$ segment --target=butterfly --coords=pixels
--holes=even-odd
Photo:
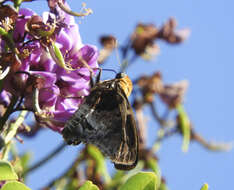
[[[128,96],[131,94],[132,88],[132,83],[128,76],[124,73],[118,73],[114,79],[110,80],[100,81],[101,70],[94,85],[91,79],[91,90],[89,95],[84,98],[83,102],[71,118],[66,123],[62,133],[64,139],[68,144],[77,145],[81,143],[92,144],[98,147],[105,156],[109,157],[114,164],[116,169],[125,170],[129,170],[135,167],[138,161],[138,136],[136,124],[132,108],[128,100]]]

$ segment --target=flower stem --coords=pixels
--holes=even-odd
[[[0,133],[2,132],[5,124],[12,112],[13,112],[15,104],[17,103],[18,99],[18,97],[16,96],[12,96],[11,102],[3,116],[3,117],[0,118]]]
[[[22,111],[18,117],[15,122],[10,125],[9,130],[6,136],[5,137],[5,144],[7,144],[16,134],[19,127],[23,122],[27,113],[27,111]]]
[[[10,66],[8,66],[4,71],[0,73],[0,80],[2,80],[6,77],[10,70]]]
[[[84,8],[84,12],[79,13],[75,12],[74,12],[67,7],[67,6],[62,3],[62,1],[58,1],[57,3],[60,8],[65,12],[68,14],[79,17],[89,16],[88,15],[92,14],[92,10],[88,8]]]
[[[8,154],[10,151],[11,146],[11,142],[8,142],[10,143],[6,144],[2,152],[1,159],[4,160],[8,160]]]
[[[2,36],[2,37],[6,42],[10,49],[15,53],[16,53],[16,57],[18,53],[19,54],[18,50],[15,46],[15,45],[12,35],[6,31],[1,26],[0,28],[0,36]]]
[[[8,154],[11,147],[11,139],[15,136],[20,125],[22,124],[27,113],[27,111],[22,111],[14,123],[11,124],[9,128],[9,132],[8,130],[4,139],[5,145],[6,145],[3,150],[2,156],[2,160],[3,159],[7,160],[8,158]]]

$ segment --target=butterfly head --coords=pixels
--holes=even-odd
[[[131,94],[133,86],[132,83],[131,79],[124,73],[121,72],[117,74],[115,78],[118,80],[119,84],[125,93],[127,97]]]

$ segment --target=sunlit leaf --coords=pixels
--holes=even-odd
[[[121,186],[120,189],[121,190],[155,190],[158,188],[159,184],[159,180],[155,174],[156,173],[150,172],[140,172],[135,175],[129,178],[126,182],[126,183]]]
[[[185,152],[189,151],[188,150],[189,145],[190,141],[191,132],[190,127],[190,121],[188,116],[185,110],[184,111],[184,107],[181,104],[176,107],[176,108],[178,112],[179,120],[179,125],[181,129],[183,135],[183,139],[182,150]]]
[[[80,190],[99,190],[99,188],[90,181],[86,181],[79,189]]]
[[[208,188],[209,188],[207,183],[205,183],[201,188],[200,190],[208,190]]]
[[[144,165],[144,161],[140,160],[139,160],[135,168],[134,168],[130,170],[126,173],[125,174],[122,179],[124,184],[125,183],[126,183],[127,180],[138,173],[141,172],[144,167],[145,163]]]
[[[159,190],[168,190],[168,188],[166,184],[165,183],[161,183],[158,189]]]
[[[5,183],[1,189],[2,190],[31,190],[31,189],[22,183],[17,181],[9,181],[11,182],[7,182],[6,185]]]
[[[152,169],[155,173],[159,181],[160,179],[161,181],[161,172],[157,162],[158,161],[152,158],[150,159],[148,159],[147,162],[148,167]]]
[[[109,188],[113,187],[118,186],[124,183],[130,178],[140,172],[144,167],[144,162],[141,160],[139,160],[138,163],[135,168],[127,172],[119,170],[117,170],[117,171],[108,185],[108,189]]]
[[[110,181],[111,178],[110,177],[107,171],[105,160],[104,156],[102,154],[97,147],[90,145],[88,145],[88,151],[89,155],[91,155],[96,162],[97,172],[101,174],[104,178],[106,182]]]
[[[24,154],[20,156],[21,164],[21,165],[23,169],[24,170],[28,169],[29,163],[30,160],[32,156],[30,152],[28,152],[24,153]]]
[[[5,161],[0,161],[0,180],[17,180],[18,178],[18,177],[13,168],[11,164],[9,163],[11,162]]]
[[[112,180],[107,184],[109,185],[107,185],[110,190],[112,188],[110,187],[115,187],[121,185],[123,183],[124,179],[126,173],[124,171],[120,170],[116,170],[115,174],[113,175]]]

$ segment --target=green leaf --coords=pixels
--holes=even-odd
[[[176,108],[178,112],[179,120],[179,125],[181,129],[183,135],[183,139],[182,150],[185,152],[189,151],[188,150],[189,145],[190,141],[191,132],[190,125],[190,121],[188,116],[184,108],[180,103]]]
[[[29,162],[31,157],[31,153],[27,152],[21,155],[22,156],[17,156],[15,159],[14,164],[14,168],[15,172],[19,175],[23,174],[24,172],[25,171],[27,170],[29,166]],[[24,180],[27,175],[27,172],[26,175],[23,175],[24,178]]]
[[[168,188],[166,184],[165,183],[161,183],[159,188],[157,189],[160,190],[168,190]]]
[[[154,171],[156,175],[159,180],[161,179],[161,172],[157,162],[158,161],[152,158],[151,158],[147,160],[147,163],[148,167],[152,169],[152,171]]]
[[[5,161],[0,161],[0,180],[17,180],[18,178],[18,177],[13,168],[11,164],[9,163],[11,162]]]
[[[21,163],[23,170],[24,170],[28,169],[29,163],[32,156],[33,155],[29,152],[28,152],[24,153],[24,154],[20,156]]]
[[[206,182],[201,188],[200,190],[208,190],[208,184]]]
[[[80,190],[99,190],[99,188],[90,181],[86,181],[79,189]]]
[[[17,181],[10,181],[6,183],[6,185],[5,183],[1,189],[2,190],[31,190],[31,189],[22,183]]]
[[[135,175],[129,178],[126,183],[121,186],[120,189],[121,190],[155,190],[158,188],[160,180],[159,180],[155,174],[156,173],[150,172],[140,172]]]
[[[97,171],[97,172],[103,176],[105,181],[108,183],[111,179],[108,172],[107,171],[105,160],[104,156],[102,154],[97,147],[96,147],[92,145],[88,145],[88,149],[87,149],[90,156],[92,156],[92,158],[96,161]]]

